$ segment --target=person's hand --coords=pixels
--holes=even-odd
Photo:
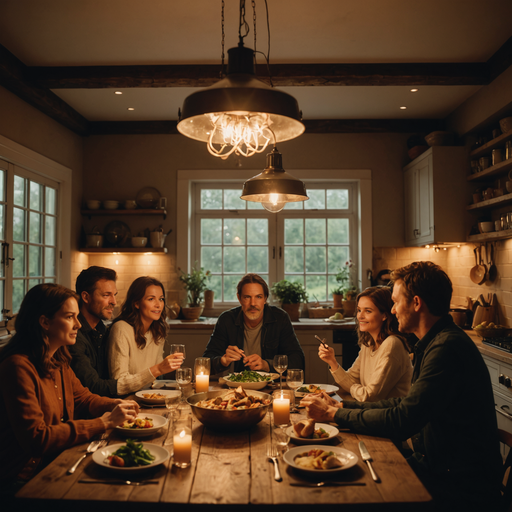
[[[319,350],[318,354],[320,359],[329,364],[332,370],[333,370],[337,369],[338,365],[338,364],[335,357],[334,349],[331,347],[324,347],[321,343],[319,346]]]
[[[117,404],[113,410],[102,415],[101,417],[106,429],[113,428],[127,421],[133,421],[137,416],[139,412],[139,407],[138,403],[132,400],[120,400],[116,400]]]
[[[169,373],[176,370],[176,369],[180,368],[183,361],[183,353],[176,353],[168,356],[158,365],[161,373],[159,374],[164,374]]]
[[[342,403],[335,400],[330,396],[323,390],[321,390],[321,392],[318,396],[325,401],[327,405],[332,406],[338,408],[343,407]]]
[[[253,354],[247,357],[244,357],[243,361],[245,366],[247,366],[252,370],[256,370],[269,371],[270,369],[268,363],[257,354]]]
[[[224,367],[229,366],[231,362],[237,361],[241,359],[241,358],[245,356],[244,351],[238,347],[229,345],[226,350],[226,353],[221,358],[221,362]]]
[[[322,422],[333,422],[337,407],[332,406],[327,403],[322,397],[312,396],[306,396],[300,403],[301,406],[305,406],[307,416],[317,421]]]

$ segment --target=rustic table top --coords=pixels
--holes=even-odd
[[[111,510],[115,501],[117,510],[158,510],[165,504],[186,504],[192,509],[205,504],[267,506],[309,508],[313,505],[343,504],[344,510],[397,510],[397,507],[404,510],[428,508],[431,497],[395,446],[389,439],[359,435],[344,430],[329,443],[348,449],[358,456],[357,466],[336,473],[334,480],[342,482],[363,482],[365,486],[311,488],[291,486],[292,482],[308,482],[321,480],[288,466],[281,458],[279,462],[283,482],[275,482],[273,466],[266,455],[272,416],[270,411],[260,423],[248,431],[231,433],[217,432],[206,429],[194,416],[193,431],[192,464],[188,469],[178,469],[172,463],[172,458],[163,464],[131,476],[99,466],[88,456],[72,475],[66,474],[68,470],[85,451],[87,444],[76,446],[65,451],[20,490],[17,495],[20,505],[51,507],[53,511],[65,510],[76,512],[81,509],[90,511]],[[119,478],[133,480],[157,480],[159,484],[136,487],[124,485],[79,483],[82,478],[107,481]],[[364,441],[372,457],[374,468],[381,480],[378,484],[373,481],[366,465],[361,459],[358,447],[359,440]],[[139,439],[165,447],[165,442],[170,433],[166,426],[152,436]],[[109,444],[121,443],[126,439],[113,430],[108,439]],[[141,412],[166,415],[166,408],[150,408]],[[292,414],[292,421],[297,421],[302,415]]]

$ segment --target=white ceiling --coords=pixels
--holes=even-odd
[[[415,63],[486,62],[512,35],[512,0],[268,0],[271,36],[270,63]],[[25,64],[31,66],[140,65],[147,64],[220,64],[221,53],[221,0],[0,0],[0,43]],[[480,86],[422,86],[417,93],[410,93],[410,87],[384,86],[331,86],[327,87],[288,87],[284,89],[296,97],[305,119],[357,119],[444,118],[478,90]],[[122,89],[123,95],[115,96],[112,89],[60,89],[53,91],[89,121],[176,120],[178,109],[192,88],[172,88]],[[237,45],[238,34],[238,0],[225,0],[226,49]],[[257,49],[267,53],[267,34],[264,1],[257,0]],[[244,45],[254,47],[251,1],[247,0],[246,18],[251,28]]]

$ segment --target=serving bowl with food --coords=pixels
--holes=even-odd
[[[144,413],[139,415],[132,421],[126,421],[121,425],[115,427],[117,432],[123,435],[131,437],[142,437],[151,436],[163,427],[167,425],[168,421],[165,417],[155,414],[148,414]]]
[[[315,420],[311,419],[306,419],[296,423],[293,425],[286,428],[286,433],[295,444],[315,444],[328,442],[338,435],[339,431],[337,428],[331,425],[322,423],[315,423]]]
[[[328,449],[320,449],[315,445],[307,445],[289,449],[283,456],[284,461],[293,468],[309,473],[320,474],[328,474],[348,469],[356,465],[358,461],[358,457],[355,453],[343,448],[333,446],[329,446]]]
[[[109,445],[93,453],[92,460],[100,466],[110,469],[127,473],[139,472],[166,462],[169,458],[169,452],[163,447],[155,444],[147,443],[137,443],[130,439],[127,439],[126,443]]]
[[[176,390],[164,389],[158,389],[156,390],[152,389],[149,389],[136,392],[135,395],[138,398],[144,403],[151,405],[165,405],[165,397],[168,395],[172,395],[176,393]]]
[[[265,416],[271,403],[271,398],[269,394],[254,390],[246,390],[240,386],[237,389],[213,391],[191,395],[187,400],[195,417],[206,427],[213,430],[232,431],[246,430],[258,424]]]
[[[221,383],[225,383],[227,386],[235,388],[240,387],[245,389],[258,390],[262,389],[274,380],[279,377],[279,374],[254,371],[250,370],[244,370],[243,372],[237,373],[232,373],[223,378]]]

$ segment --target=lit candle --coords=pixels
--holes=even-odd
[[[274,423],[277,425],[288,424],[290,420],[290,402],[289,398],[274,398],[273,403]]]
[[[209,388],[209,375],[199,374],[200,375],[196,375],[196,393],[204,392],[208,392]]]
[[[190,464],[191,460],[192,440],[192,435],[186,433],[185,429],[183,429],[178,432],[175,432],[173,439],[174,445],[174,463],[178,465],[186,465]]]

